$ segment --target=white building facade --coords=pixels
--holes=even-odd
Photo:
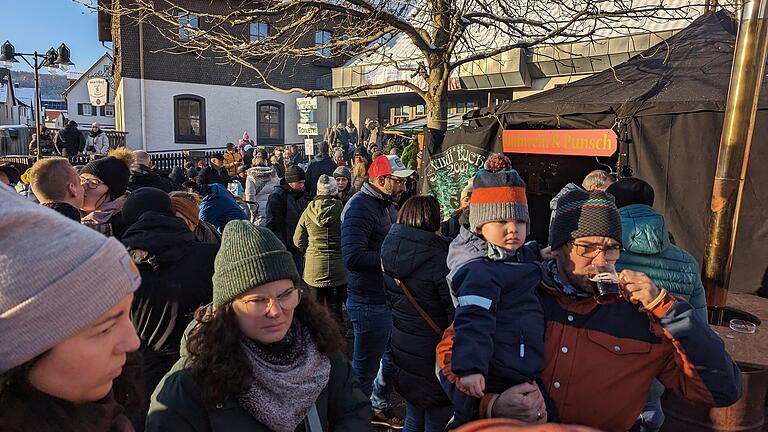
[[[96,122],[105,130],[115,129],[114,81],[112,73],[113,65],[112,57],[108,54],[104,55],[66,89],[64,93],[67,107],[67,119],[76,121],[80,127],[84,127]],[[109,85],[108,93],[109,97],[106,106],[91,106],[88,90],[87,83],[90,78],[105,78]]]

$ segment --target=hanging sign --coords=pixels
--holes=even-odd
[[[317,123],[297,123],[297,129],[298,135],[305,135],[307,136],[318,135],[318,127]]]
[[[103,106],[108,103],[109,85],[105,78],[94,77],[96,78],[90,78],[87,82],[88,93],[89,93],[90,104],[94,106]]]
[[[308,156],[314,156],[314,143],[313,139],[309,138],[308,138],[304,140],[305,151],[305,155]]]
[[[617,151],[617,135],[612,129],[558,129],[556,130],[504,130],[502,136],[503,150],[507,153],[542,154],[580,156],[595,156],[606,157],[611,156]]]
[[[306,98],[296,98],[296,102],[298,110],[301,111],[316,110],[318,105],[317,104],[317,97],[308,97]]]

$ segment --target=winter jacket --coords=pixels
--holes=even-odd
[[[346,271],[342,258],[341,247],[341,216],[343,204],[337,197],[319,196],[311,201],[301,216],[293,236],[293,242],[305,255],[305,261],[303,279],[309,286],[321,288],[339,287],[347,284]]]
[[[212,301],[212,290],[213,264],[218,249],[216,245],[196,242],[194,236],[182,219],[148,211],[128,228],[123,236],[122,241],[127,248],[142,277],[141,285],[134,295],[131,311],[131,318],[141,340],[141,350],[144,360],[144,374],[147,400],[160,380],[179,358],[180,343],[184,330],[193,317],[194,311],[199,307]]]
[[[345,264],[348,271],[348,297],[357,303],[385,305],[385,298],[381,265],[381,246],[391,226],[396,221],[397,209],[390,197],[386,196],[369,184],[365,184],[362,190],[353,196],[344,208],[342,215],[342,251]]]
[[[306,170],[306,190],[307,188],[309,198],[313,198],[315,196],[317,188],[317,183],[321,175],[325,174],[332,177],[337,167],[336,163],[326,154],[317,154]]]
[[[201,397],[202,391],[189,373],[184,367],[182,358],[163,379],[153,394],[146,425],[146,432],[269,432],[268,428],[259,422],[234,399],[227,400],[212,407],[208,406]],[[322,427],[323,432],[358,432],[373,431],[370,424],[371,412],[369,399],[360,390],[348,361],[339,353],[329,354],[331,365],[329,382],[323,390],[315,403]],[[310,432],[304,422],[297,427],[296,432]]]
[[[217,230],[215,226],[207,222],[200,220],[193,233],[197,242],[213,244],[218,247],[221,242],[221,233]]]
[[[44,131],[41,135],[42,137],[40,141],[40,148],[41,154],[45,156],[57,154],[58,151],[51,137],[50,133]],[[32,139],[29,144],[29,155],[37,155],[37,139]]]
[[[85,145],[85,138],[82,133],[78,130],[76,126],[68,124],[65,128],[59,131],[55,140],[55,145],[58,153],[62,155],[73,156],[83,152]]]
[[[343,149],[346,155],[348,146],[350,142],[350,136],[348,131],[344,128],[336,128],[333,132],[333,139],[331,143],[333,147],[337,147]]]
[[[286,184],[281,184],[274,188],[273,194],[269,195],[266,212],[266,225],[284,244],[288,250],[294,253],[299,251],[293,240],[293,235],[299,222],[300,217],[308,205],[309,201],[304,190],[295,191]]]
[[[459,235],[461,227],[469,228],[469,209],[468,207],[458,210],[451,215],[451,217],[441,223],[440,232],[442,235],[453,239]]]
[[[258,225],[265,225],[268,198],[273,193],[275,188],[280,185],[280,180],[273,167],[253,166],[247,170],[247,174],[245,188],[245,200],[250,202],[248,205],[251,211],[252,221]]]
[[[356,192],[350,183],[345,191],[340,192],[339,195],[343,205],[346,205]]]
[[[224,161],[224,165],[230,177],[235,177],[237,174],[237,169],[243,158],[240,153],[234,150],[230,151],[228,150],[223,153]]]
[[[443,330],[453,321],[454,308],[445,278],[448,272],[446,260],[450,239],[422,230],[405,225],[393,224],[382,245],[381,256],[387,301],[392,310],[392,329],[390,339],[392,360],[396,369],[394,384],[397,392],[409,402],[420,408],[427,408],[451,405],[440,385],[435,374],[435,348],[441,339],[419,313],[393,279],[398,278],[432,320]]]
[[[537,379],[543,363],[544,334],[545,326],[544,314],[536,294],[536,288],[541,280],[541,271],[537,262],[538,254],[538,244],[531,242],[519,248],[508,256],[500,259],[488,258],[488,243],[463,227],[458,237],[451,243],[447,262],[450,270],[449,279],[457,303],[453,326],[455,330],[453,352],[452,373],[459,377],[480,373],[485,377],[486,391],[500,393],[512,386]],[[452,397],[455,407],[455,427],[472,419],[478,399],[463,394]]]
[[[216,183],[201,186],[201,194],[203,197],[200,207],[199,214],[199,219],[210,223],[222,232],[226,223],[232,220],[247,220],[247,216],[244,211],[240,208],[230,192],[223,186]]]
[[[642,272],[648,275],[659,288],[667,289],[671,294],[685,298],[691,305],[703,321],[707,321],[706,299],[697,262],[692,256],[680,248],[670,243],[664,217],[649,206],[640,203],[623,207],[619,211],[622,222],[622,245],[624,249],[616,265],[618,271],[625,269]]]
[[[108,138],[104,131],[101,130],[95,135],[92,133],[87,136],[85,146],[87,153],[92,154],[105,154],[109,151],[110,143]]]
[[[739,369],[726,352],[722,340],[702,321],[694,317],[693,308],[685,301],[666,294],[649,312],[641,311],[637,305],[624,301],[599,306],[592,298],[574,299],[563,295],[546,272],[542,272],[542,283],[537,291],[546,319],[546,331],[544,343],[544,362],[541,375],[543,392],[549,395],[561,423],[578,424],[609,432],[628,431],[645,405],[648,391],[654,378],[658,378],[668,389],[696,404],[723,407],[734,403],[741,397],[741,381]],[[438,366],[444,375],[451,374],[451,361],[459,357],[451,353],[452,333],[450,327],[437,349]],[[477,416],[485,414],[489,403],[496,395],[489,390],[478,405]]]
[[[659,288],[667,289],[670,294],[681,297],[689,302],[703,322],[707,322],[707,309],[705,293],[696,260],[689,254],[669,241],[669,237],[664,218],[651,207],[643,204],[635,204],[619,208],[622,224],[622,242],[624,250],[616,264],[617,272],[626,269],[642,272],[648,275]],[[649,395],[649,401],[654,401],[662,395],[664,389],[662,384],[656,380]]]
[[[131,173],[128,185],[128,191],[131,192],[143,187],[153,187],[164,191],[168,193],[174,191],[182,189],[181,186],[155,170],[142,165],[136,165],[131,169]]]
[[[363,186],[368,183],[368,177],[367,175],[365,176],[353,176],[352,179],[352,183],[351,187],[353,187],[355,192],[362,190]]]

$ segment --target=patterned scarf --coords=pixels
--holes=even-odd
[[[263,345],[245,337],[241,339],[241,346],[251,366],[253,381],[248,391],[238,397],[239,404],[257,420],[271,430],[278,432],[293,432],[306,417],[322,391],[329,381],[331,367],[329,358],[319,351],[307,327],[295,322],[284,339],[274,344]]]
[[[568,281],[561,278],[554,259],[545,263],[545,269],[550,279],[554,281],[554,287],[565,296],[576,299],[583,299],[592,297],[592,294],[586,293],[579,290],[568,282]]]

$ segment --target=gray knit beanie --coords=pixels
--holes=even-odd
[[[71,220],[52,210],[26,200],[9,188],[0,187],[0,298],[0,374],[22,364],[45,352],[89,325],[140,286],[141,279],[139,273],[123,246],[117,241]]]
[[[345,166],[339,166],[334,170],[333,175],[334,178],[344,177],[348,179],[350,181],[352,180],[352,176],[351,172],[349,168]]]
[[[338,195],[338,186],[335,178],[324,174],[318,179],[317,186],[317,196],[334,196]]]
[[[231,221],[226,225],[222,235],[221,245],[214,263],[213,290],[213,307],[220,307],[231,302],[237,296],[251,289],[270,282],[285,279],[289,279],[298,284],[301,280],[292,256],[278,238],[268,229],[264,227],[258,227],[247,221]]]
[[[564,194],[558,198],[554,215],[550,224],[549,241],[551,248],[555,250],[570,241],[581,237],[598,236],[611,238],[620,243],[622,242],[622,228],[620,216],[613,197],[605,192],[597,190],[587,192],[580,188],[576,188]]]
[[[515,169],[493,173],[487,172],[476,175],[472,183],[472,190],[470,200],[470,230],[478,234],[483,224],[490,222],[502,220],[519,220],[530,223],[525,185]]]

